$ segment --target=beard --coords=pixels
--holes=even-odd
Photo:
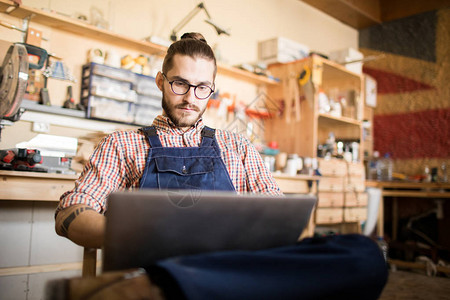
[[[198,107],[192,104],[189,104],[185,102],[175,105],[171,105],[167,99],[165,94],[163,91],[162,96],[162,106],[163,110],[169,119],[173,122],[176,127],[190,127],[194,125],[201,117],[206,109],[206,105],[202,110]],[[178,111],[178,109],[187,108],[194,110],[194,112],[188,113]],[[206,101],[205,99],[201,101]]]

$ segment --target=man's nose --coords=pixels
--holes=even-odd
[[[186,101],[193,102],[196,100],[195,91],[195,87],[191,86],[190,85],[189,89],[185,95],[185,97],[184,97]]]

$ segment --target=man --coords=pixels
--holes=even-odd
[[[165,58],[162,71],[156,76],[156,83],[163,95],[162,103],[163,115],[156,118],[152,126],[138,131],[113,133],[104,139],[96,149],[73,189],[62,196],[56,214],[56,231],[78,244],[89,247],[98,247],[102,246],[105,223],[106,198],[113,191],[124,189],[147,188],[192,188],[235,191],[239,193],[249,192],[281,195],[280,190],[255,149],[247,140],[238,135],[222,130],[214,130],[204,126],[201,117],[206,108],[207,102],[215,87],[216,64],[213,52],[201,35],[193,33],[183,35],[182,39],[171,45]],[[311,299],[325,299],[345,297],[349,299],[377,299],[385,283],[387,275],[385,263],[381,253],[374,242],[362,236],[352,235],[318,239],[308,239],[295,246],[259,251],[231,251],[173,258],[162,260],[151,266],[144,266],[145,272],[139,270],[105,274],[94,279],[74,279],[66,282],[64,292],[73,299]],[[200,165],[213,165],[214,181],[209,174],[192,172],[193,176],[178,176],[177,172],[188,174]],[[197,159],[200,153],[202,157],[202,164]],[[170,158],[156,161],[156,157]]]
[[[215,86],[216,63],[213,51],[202,37],[195,39],[200,34],[185,34],[181,40],[170,47],[163,63],[163,70],[156,75],[156,83],[163,95],[162,103],[163,115],[156,118],[151,128],[130,132],[117,132],[107,137],[100,143],[87,164],[74,189],[62,195],[56,214],[56,232],[82,246],[100,248],[103,243],[103,235],[105,224],[106,197],[112,192],[125,189],[150,188],[182,188],[191,187],[203,189],[226,190],[234,190],[240,193],[264,193],[272,195],[280,195],[281,191],[265,166],[259,154],[250,142],[241,136],[224,130],[212,130],[204,127],[202,116]],[[214,166],[214,182],[211,175],[176,176],[172,173],[161,173],[156,169],[154,156],[179,156],[182,150],[185,162],[188,157],[208,156],[201,146],[208,141],[216,150],[216,156],[207,158]],[[188,172],[193,166],[178,166],[174,160],[167,160],[167,169],[179,168],[180,171]],[[205,158],[198,164],[196,159],[191,160],[192,165],[208,166]],[[211,136],[201,137],[209,132]],[[157,172],[159,179],[155,180]]]

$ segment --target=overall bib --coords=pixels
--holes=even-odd
[[[158,136],[154,126],[139,129],[147,136],[150,145],[150,148],[143,175],[140,181],[140,188],[167,189],[219,190],[224,191],[235,191],[234,187],[224,163],[220,155],[220,150],[215,139],[215,130],[205,126],[201,133],[202,139],[200,147],[163,147]]]

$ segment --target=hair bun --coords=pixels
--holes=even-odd
[[[200,33],[194,32],[190,32],[188,33],[184,33],[181,37],[180,39],[193,39],[201,41],[207,44],[207,42],[203,35]]]

